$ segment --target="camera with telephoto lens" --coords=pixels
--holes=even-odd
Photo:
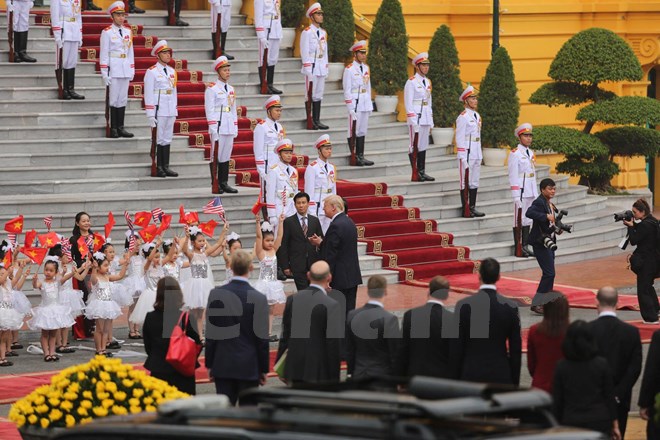
[[[568,216],[568,211],[566,210],[560,210],[555,216],[554,228],[554,232],[558,234],[560,231],[564,231],[568,233],[572,233],[572,231],[573,225],[565,224],[560,220],[564,217],[563,216]]]
[[[557,245],[549,235],[542,235],[542,240],[544,247],[553,251],[557,251]]]
[[[626,221],[631,221],[633,218],[633,213],[631,210],[627,210],[618,213],[614,213],[614,220],[615,222]]]

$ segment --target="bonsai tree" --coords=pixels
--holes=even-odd
[[[507,51],[504,47],[499,47],[494,53],[480,86],[478,111],[482,117],[482,123],[481,136],[483,145],[493,147],[502,147],[508,145],[517,145],[514,133],[519,117],[519,101],[512,62]]]
[[[621,97],[600,87],[601,83],[640,80],[643,76],[642,68],[629,45],[612,31],[598,28],[590,28],[575,35],[564,44],[551,64],[549,74],[553,81],[543,85],[532,94],[529,102],[551,106],[563,105],[567,107],[586,104],[576,115],[576,119],[585,124],[581,131],[582,136],[577,136],[574,129],[544,129],[536,133],[535,145],[544,144],[542,148],[564,154],[567,158],[557,165],[557,170],[575,176],[580,176],[580,183],[597,190],[609,189],[611,178],[620,172],[618,166],[612,162],[615,156],[656,156],[660,147],[659,136],[655,130],[646,127],[660,124],[660,104],[657,100],[643,97]],[[597,123],[621,126],[606,129],[594,135],[591,131]]]
[[[399,0],[383,0],[377,12],[368,46],[368,63],[371,69],[371,78],[372,86],[379,95],[393,95],[402,90],[407,80],[408,40],[402,8]]]
[[[305,4],[304,0],[281,0],[281,4],[280,9],[282,15],[281,20],[282,26],[286,28],[296,28],[300,25],[305,12]]]
[[[322,4],[325,15],[323,26],[328,33],[328,54],[330,62],[345,62],[351,55],[350,48],[354,42],[355,34],[354,15],[351,0],[323,0]]]
[[[433,84],[432,104],[435,126],[440,127],[452,127],[458,114],[464,109],[458,98],[462,92],[463,88],[460,78],[459,60],[454,38],[449,27],[443,24],[436,30],[429,47],[429,59],[431,66],[428,75]]]

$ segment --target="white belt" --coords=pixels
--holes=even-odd
[[[127,58],[127,54],[118,52],[111,52],[110,55],[111,58]]]
[[[424,100],[413,100],[413,105],[416,106],[420,106],[418,105],[424,106],[428,105],[428,101]]]
[[[76,22],[77,20],[77,18],[75,17],[71,17],[67,18],[64,18],[64,21],[67,22]]]
[[[223,107],[218,107],[214,108],[214,111],[219,112],[229,112],[231,111],[231,107],[229,106],[221,106]]]
[[[328,194],[332,192],[332,189],[331,188],[328,188],[324,189],[320,189],[320,193],[323,194]]]
[[[361,93],[366,93],[366,88],[353,88],[355,89],[351,89],[351,93],[356,94],[356,93],[363,94]]]
[[[479,142],[480,140],[480,138],[478,137],[474,138],[471,138],[471,141],[474,142]],[[467,141],[470,141],[470,137],[468,136],[469,137],[465,137],[466,142]]]
[[[278,15],[264,15],[263,18],[265,20],[270,20],[272,18],[274,20],[280,19]]]
[[[160,93],[161,94],[169,95],[173,93],[173,89],[154,89],[154,93],[156,94]]]
[[[519,176],[521,178],[525,177],[525,176],[530,178],[535,176],[535,173],[520,173]]]

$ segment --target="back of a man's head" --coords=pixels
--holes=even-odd
[[[496,259],[491,258],[487,258],[482,261],[479,270],[479,272],[482,283],[487,284],[495,284],[499,280],[500,274],[500,266]]]
[[[386,278],[380,275],[374,275],[369,278],[367,285],[369,298],[379,299],[384,297],[386,292],[387,284]]]
[[[251,267],[252,261],[251,254],[242,249],[237,249],[233,254],[231,260],[231,269],[234,275],[239,276],[248,276]]]
[[[343,200],[340,196],[336,195],[332,195],[324,199],[324,204],[328,204],[336,208],[338,212],[343,212],[345,208]]]
[[[312,264],[308,273],[310,283],[317,284],[322,284],[327,281],[330,276],[330,268],[327,262],[320,260]]]
[[[616,308],[618,300],[618,294],[617,290],[613,287],[609,286],[604,286],[598,290],[597,295],[597,299],[599,307],[612,308]]]
[[[440,300],[446,300],[448,297],[450,285],[448,280],[442,276],[436,276],[430,281],[429,286],[429,296],[435,299]]]

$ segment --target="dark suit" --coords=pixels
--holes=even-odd
[[[341,312],[340,305],[323,291],[311,285],[309,288],[298,292],[287,298],[282,320],[282,331],[278,351],[278,359],[287,351],[287,356],[284,369],[284,376],[290,384],[301,383],[338,382],[340,375],[340,342],[344,327],[344,317]]]
[[[268,305],[266,297],[244,281],[234,279],[226,285],[214,288],[210,293],[207,317],[205,364],[215,381],[217,394],[226,394],[233,405],[237,402],[239,393],[245,389],[258,386],[260,375],[268,373],[269,367],[268,312]]]
[[[656,396],[660,391],[660,330],[656,330],[653,334],[649,348],[644,369],[638,402],[639,408],[648,408],[649,419],[647,423],[647,439],[652,440],[656,440],[660,439],[660,425],[654,420],[656,413],[654,406]]]
[[[307,221],[308,229],[306,237],[303,233],[302,226],[297,213],[286,218],[283,223],[284,227],[282,242],[277,254],[278,263],[282,270],[291,269],[297,290],[303,290],[309,286],[309,282],[307,277],[307,273],[312,264],[320,258],[319,251],[315,246],[311,244],[307,238],[315,234],[320,237],[324,237],[321,225],[317,217],[311,215],[307,215]]]
[[[635,327],[622,321],[615,316],[602,316],[588,324],[591,331],[595,337],[599,348],[599,355],[606,358],[613,376],[614,394],[618,400],[617,407],[617,417],[619,421],[619,429],[624,437],[630,406],[632,390],[641,372],[642,356],[642,350],[639,330]]]
[[[395,374],[395,362],[401,335],[397,317],[379,305],[368,303],[362,307],[349,312],[347,319],[346,332],[347,362],[348,372],[354,380],[366,379],[381,376],[390,376]]]
[[[515,303],[501,296],[494,289],[486,289],[458,302],[455,308],[456,317],[459,321],[459,338],[454,342],[455,350],[452,354],[458,379],[470,381],[519,385],[521,365],[521,326],[517,307]]]
[[[546,198],[542,194],[533,201],[526,213],[526,217],[532,219],[533,223],[529,237],[529,243],[532,245],[535,257],[542,271],[542,276],[537,289],[537,293],[534,298],[532,304],[535,306],[544,304],[546,299],[543,294],[547,293],[553,290],[554,285],[555,271],[554,260],[555,262],[555,251],[549,249],[544,246],[543,241],[543,236],[549,236],[556,242],[555,234],[551,233],[549,220],[547,219],[547,215],[553,212],[552,208]]]
[[[637,275],[637,293],[641,316],[646,322],[654,322],[658,320],[658,313],[660,310],[660,306],[654,286],[654,280],[656,276],[657,270],[658,255],[657,250],[657,221],[653,216],[649,216],[639,223],[635,223],[632,227],[628,227],[628,235],[630,244],[637,246],[630,259],[631,270]]]
[[[331,287],[342,292],[346,301],[346,313],[355,308],[357,290],[357,286],[362,284],[362,280],[357,249],[357,231],[355,223],[344,213],[340,212],[333,219],[326,233],[321,246],[321,258],[329,264],[332,276]]]
[[[450,361],[450,339],[442,333],[443,325],[448,327],[446,331],[453,325],[452,314],[441,305],[433,302],[427,302],[425,305],[406,311],[403,318],[402,331],[403,335],[397,360],[397,375],[411,377],[417,375],[446,378],[454,378],[454,373]]]

